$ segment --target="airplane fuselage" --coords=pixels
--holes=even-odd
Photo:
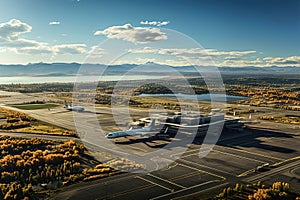
[[[151,131],[149,128],[144,128],[142,129],[137,129],[131,130],[121,131],[109,133],[109,134],[104,137],[108,138],[113,138],[124,137],[129,136],[140,135],[144,135]]]
[[[111,139],[121,137],[131,136],[138,135],[146,135],[150,133],[148,132],[151,132],[154,127],[155,123],[155,119],[154,121],[153,119],[150,125],[150,126],[140,129],[135,129],[122,131],[114,132],[110,133],[105,136],[106,138]]]
[[[81,106],[71,106],[65,99],[65,109],[69,110],[70,111],[75,111],[80,112],[86,110]]]
[[[81,112],[79,111],[84,111],[84,108],[80,106],[67,106],[66,109],[70,111],[76,111]]]

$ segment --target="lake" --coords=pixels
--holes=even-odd
[[[199,94],[198,96],[197,94],[196,97],[199,101],[211,101],[211,97],[216,101],[218,102],[222,101],[226,96],[226,101],[229,102],[246,99],[248,99],[248,97],[238,96],[222,94]],[[152,96],[163,97],[174,97],[188,99],[195,99],[195,96],[195,95],[179,94],[142,94],[138,96],[147,96],[154,97]]]

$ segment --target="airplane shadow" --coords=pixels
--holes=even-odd
[[[86,113],[99,114],[104,114],[106,113],[99,112],[85,111],[81,111],[81,113]]]
[[[169,138],[160,138],[153,136],[149,137],[140,138],[136,139],[128,138],[128,140],[124,141],[115,141],[115,144],[124,145],[134,144],[139,143],[143,143],[149,147],[152,148],[161,148],[165,146],[169,142],[171,142],[171,139]],[[156,144],[156,141],[164,141],[167,143],[161,144]]]
[[[262,130],[249,128],[245,128],[243,131],[249,132],[249,134],[243,137],[234,139],[223,140],[230,135],[234,136],[241,133],[237,131],[229,131],[225,129],[222,133],[220,138],[218,143],[217,141],[217,145],[230,147],[233,148],[245,147],[249,148],[254,147],[260,149],[282,153],[286,154],[295,153],[295,150],[283,145],[281,146],[277,146],[269,144],[265,144],[266,141],[260,140],[260,138],[267,138],[267,140],[274,138],[294,138],[295,135],[291,134],[285,133],[269,130]],[[134,138],[127,137],[126,140],[119,141],[115,141],[116,144],[122,145],[126,145],[139,143],[143,143],[151,148],[160,148],[165,147],[168,143],[172,142],[172,138],[161,138],[153,136],[152,137]],[[193,144],[201,146],[203,143],[205,137],[203,136],[195,138],[193,141]],[[163,142],[156,142],[158,141],[165,141]]]
[[[81,111],[77,113],[84,113],[99,114],[106,114],[104,113],[99,112],[85,111]],[[76,111],[65,110],[61,111],[53,113],[53,114],[57,114],[69,112],[78,112]]]
[[[64,111],[61,111],[53,113],[51,114],[57,114],[71,112],[67,110],[62,110]]]
[[[274,138],[294,138],[295,135],[293,134],[284,133],[270,130],[254,129],[250,128],[246,128],[245,131],[252,133],[239,140],[234,140],[227,142],[226,141],[222,142],[222,141],[217,143],[218,145],[225,146],[229,146],[233,148],[244,147],[250,148],[253,147],[265,150],[283,153],[287,154],[296,152],[295,150],[291,149],[286,146],[276,146],[267,144],[263,144],[266,142],[258,138],[268,138],[268,140]]]

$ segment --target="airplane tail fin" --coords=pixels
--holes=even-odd
[[[65,106],[65,108],[68,108],[69,107],[69,103],[65,100],[64,102]]]
[[[154,128],[155,124],[155,119],[152,119],[152,120],[149,126],[150,130],[152,130]]]

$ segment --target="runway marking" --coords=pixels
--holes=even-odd
[[[180,163],[178,164],[184,167],[198,171],[204,173],[217,177],[223,179],[221,180],[226,180],[226,178],[222,176],[209,172],[203,170],[193,167]],[[192,163],[191,161],[190,163]]]
[[[186,162],[196,165],[206,168],[220,172],[226,174],[232,175],[233,174],[225,171],[224,171],[211,167],[201,164],[192,162],[185,159],[180,159],[183,160],[185,162]]]
[[[220,180],[213,180],[211,181],[210,181],[202,183],[192,186],[191,187],[179,190],[176,191],[172,193],[169,193],[155,197],[150,199],[150,200],[154,200],[169,196],[170,195],[175,194],[189,190],[197,187],[205,185],[211,183],[216,182],[220,182]],[[209,189],[201,190],[200,192],[210,189],[212,188],[207,188]],[[229,184],[227,183],[225,183],[221,185],[217,185],[220,186],[221,186],[225,184]]]
[[[168,183],[176,186],[182,188],[187,188],[183,186],[168,180],[164,179],[152,174],[148,173],[147,175],[160,180]]]
[[[181,156],[180,159],[188,157],[192,155],[199,155],[199,149],[197,153],[194,153],[183,156]],[[206,151],[202,151],[202,153],[205,152],[209,151],[209,152],[213,150],[204,150]]]
[[[281,166],[277,168],[269,170],[269,171],[254,175],[254,176],[246,178],[245,180],[244,178],[244,181],[249,182],[253,182],[255,181],[266,177],[272,175],[279,173],[281,173],[283,171],[289,170],[288,169],[293,167],[299,165],[300,161],[300,160],[296,161],[295,161],[291,163],[289,163],[283,166]],[[299,159],[300,157],[299,155],[298,157],[292,158],[294,160]]]
[[[178,164],[176,161],[174,165],[174,163],[168,166],[167,169],[163,170],[164,171],[169,170],[179,165]]]
[[[176,156],[174,155],[179,155],[189,153],[196,151],[199,151],[201,149],[199,148],[195,149],[188,150],[183,153],[176,153],[171,155],[171,157]],[[203,148],[204,150],[208,149],[207,150],[211,148]],[[187,156],[186,154],[185,156]]]
[[[215,185],[217,186],[212,187],[202,190],[200,190],[200,191],[185,195],[178,197],[172,198],[172,200],[179,199],[193,195],[200,193],[202,193],[208,190],[211,190],[215,188],[222,187],[223,187],[229,183],[227,182],[219,185]]]
[[[224,146],[224,148],[228,148],[228,149],[230,148],[232,150],[243,152],[254,155],[258,155],[259,156],[268,158],[277,160],[282,161],[285,159],[282,159],[271,156],[258,153],[250,152],[249,151],[235,148],[231,145],[226,145],[229,147]]]
[[[255,159],[249,158],[242,156],[229,153],[216,150],[212,150],[214,151],[222,154],[233,156],[239,158],[245,159],[258,162],[263,163],[264,163],[266,162]]]
[[[115,179],[106,181],[102,183],[99,184],[104,185],[106,185],[104,184],[108,185],[106,184],[118,181],[119,183],[120,180],[124,180],[132,178],[134,175],[133,173],[132,175],[129,175],[128,177],[128,175],[124,177],[118,177],[118,180]],[[93,187],[94,187],[93,183],[92,185],[88,185],[84,186],[83,185],[84,189],[89,189]]]
[[[148,151],[139,147],[134,146],[130,145],[128,145],[130,148],[142,151],[142,152],[147,153]]]
[[[296,171],[294,170],[298,170],[300,168],[295,168],[291,170],[290,169],[290,173],[295,177],[299,179],[300,179],[300,176],[294,172]]]
[[[191,149],[193,150],[188,150],[183,153],[176,153],[171,155],[170,157],[173,157],[177,155],[181,155],[187,153],[195,151],[199,151],[199,149]]]
[[[186,187],[173,182],[171,181],[174,181],[186,178],[200,174],[202,174],[198,171],[194,172],[193,172],[186,174],[184,174],[180,176],[175,177],[175,178],[170,179],[170,181],[168,180],[163,179],[152,174],[146,174],[151,176],[153,177],[163,181],[174,185],[184,189],[184,188],[188,188]],[[151,187],[153,186],[151,184],[150,186],[146,186],[134,189],[126,192],[127,193],[144,189]],[[123,194],[118,194],[118,196],[122,195]],[[114,197],[117,195],[113,195]],[[123,191],[122,193],[124,193]],[[177,164],[178,166],[178,163]]]
[[[249,170],[248,170],[236,176],[237,177],[242,177],[247,175],[252,172],[255,172],[255,169],[251,169]]]
[[[151,184],[148,185],[139,187],[133,189],[120,192],[114,194],[109,196],[108,199],[112,199],[116,197],[127,195],[127,194],[143,190],[149,188],[155,187],[155,185]]]
[[[170,180],[174,181],[186,178],[191,176],[195,176],[197,173],[197,175],[202,174],[197,171],[196,172],[192,172],[178,176],[170,179]]]
[[[139,176],[135,176],[135,177],[145,181],[154,185],[158,186],[171,192],[175,191],[174,190],[164,186],[152,181],[145,178]]]
[[[273,164],[273,166],[276,166],[288,161],[290,161],[300,159],[300,156],[295,156],[297,157],[294,157],[284,160],[281,161]]]
[[[112,149],[106,148],[108,147],[99,146],[99,144],[92,143],[91,141],[88,141],[84,139],[82,139],[82,141],[88,143],[90,145],[92,145],[99,148],[103,150],[104,149],[108,151],[108,152],[114,156],[118,156],[117,157],[121,155],[119,154],[123,154],[125,156],[129,153],[126,153]],[[113,153],[113,154],[111,153],[112,151]]]

